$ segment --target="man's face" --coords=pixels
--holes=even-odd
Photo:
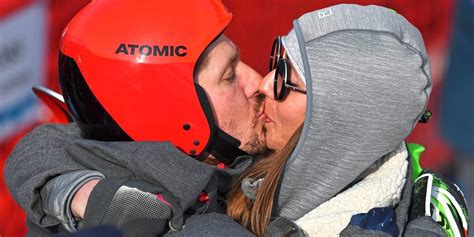
[[[241,144],[240,148],[250,154],[257,154],[265,150],[265,139],[262,131],[264,120],[262,106],[262,97],[258,92],[258,87],[262,77],[254,70],[240,60],[238,48],[227,38],[223,34],[211,44],[203,54],[203,58],[200,66],[197,70],[196,78],[199,85],[203,87],[207,94],[213,109],[213,114],[218,127],[232,136],[240,140]]]

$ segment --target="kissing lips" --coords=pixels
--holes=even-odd
[[[264,118],[265,124],[269,123],[274,122],[267,114],[263,113]]]

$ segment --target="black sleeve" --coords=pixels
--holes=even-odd
[[[273,220],[267,225],[266,230],[265,237],[279,237],[283,236],[292,237],[305,237],[307,236],[303,229],[302,229],[294,222],[288,219],[283,217],[280,217]]]
[[[422,217],[412,220],[408,223],[406,228],[404,234],[405,237],[446,237],[448,236],[442,227],[437,223],[433,221],[431,217],[425,216],[426,217]]]
[[[214,173],[215,169],[186,155],[171,144],[167,142],[105,142],[82,139],[74,139],[69,141],[66,149],[72,158],[87,168],[99,171],[107,177],[126,177],[126,174],[140,180],[146,181],[150,183],[163,185],[166,188],[179,200],[184,210],[188,209],[194,203],[201,192],[206,187]]]
[[[165,235],[163,235],[167,237],[204,236],[213,237],[230,236],[249,237],[254,236],[252,233],[243,227],[228,216],[224,214],[212,213],[200,215],[193,215],[186,219],[184,223],[185,225],[184,229],[178,232],[169,232]]]

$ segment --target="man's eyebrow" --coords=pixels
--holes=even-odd
[[[233,45],[236,51],[236,52],[232,57],[230,61],[230,62],[233,66],[240,58],[240,48],[234,45]]]
[[[234,69],[234,68],[236,64],[240,58],[240,51],[238,47],[233,44],[231,44],[231,47],[233,47],[235,51],[235,52],[227,61],[225,65],[225,69],[221,72],[221,75],[225,73],[228,68],[230,68]]]
[[[232,45],[235,50],[235,52],[229,59],[226,65],[226,68],[230,68],[228,67],[234,68],[238,61],[239,61],[240,57],[240,52],[239,48],[234,45]]]

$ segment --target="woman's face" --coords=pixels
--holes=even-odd
[[[277,101],[274,98],[274,81],[275,69],[268,74],[264,78],[260,83],[259,90],[266,95],[264,106],[264,112],[266,115],[265,126],[264,128],[266,131],[265,135],[268,148],[274,150],[280,150],[286,145],[295,131],[304,121],[306,106],[306,94],[287,88],[285,97],[281,100]],[[305,90],[305,84],[298,75],[295,70],[291,69],[289,75],[289,80],[293,86]]]

